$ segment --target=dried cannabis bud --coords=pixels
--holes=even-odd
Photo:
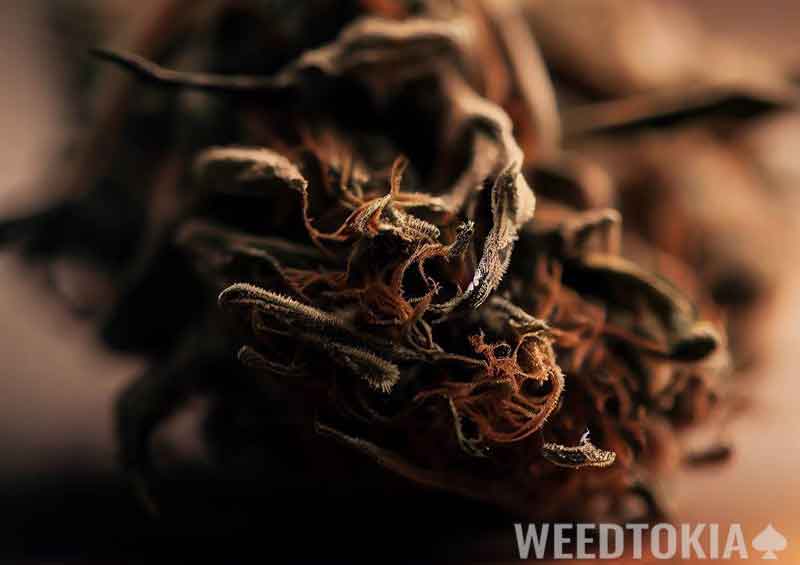
[[[153,366],[121,396],[117,416],[123,463],[138,477],[155,476],[149,445],[154,430],[190,396],[204,393],[224,405],[230,389],[246,382],[269,382],[271,403],[263,406],[261,434],[251,442],[270,446],[281,434],[313,447],[311,436],[333,440],[414,483],[481,500],[530,517],[598,514],[617,519],[627,514],[629,498],[645,500],[651,516],[661,512],[647,477],[674,464],[680,428],[707,420],[720,403],[731,369],[725,328],[718,313],[728,262],[738,260],[737,251],[722,252],[728,233],[701,212],[695,218],[680,194],[692,181],[680,146],[670,136],[686,136],[683,121],[714,114],[708,129],[732,126],[713,112],[732,94],[713,79],[696,93],[676,92],[680,68],[660,76],[615,77],[620,64],[598,64],[589,38],[563,28],[560,11],[583,13],[588,3],[414,2],[390,1],[352,3],[315,38],[300,42],[305,23],[337,3],[294,9],[282,19],[272,2],[208,2],[179,33],[156,17],[154,27],[174,40],[171,50],[136,44],[138,53],[98,49],[97,57],[131,73],[116,101],[114,119],[102,119],[87,146],[92,167],[78,162],[75,193],[54,209],[3,225],[5,239],[23,239],[29,254],[69,255],[102,267],[116,289],[103,330],[111,344],[151,354]],[[624,97],[557,111],[556,96],[581,90],[551,82],[545,63],[551,57],[563,74],[584,77],[590,90],[618,93]],[[221,17],[243,11],[249,24],[241,33],[270,58],[240,57],[214,25]],[[748,99],[763,97],[759,112],[792,103],[793,90],[776,77],[768,89],[746,89]],[[208,441],[220,454],[231,436],[210,427]],[[177,63],[233,71],[211,74],[172,70]],[[641,126],[678,128],[681,133],[657,131],[642,142]],[[260,26],[269,17],[277,18],[275,37],[265,38]],[[663,199],[639,188],[656,178]],[[542,54],[530,27],[545,40]],[[76,235],[73,223],[89,225]]]

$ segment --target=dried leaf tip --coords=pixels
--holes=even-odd
[[[384,393],[389,393],[400,380],[400,371],[398,366],[367,350],[358,347],[332,342],[326,347],[333,359],[350,370],[351,372],[364,379],[370,387]]]
[[[309,184],[294,164],[283,155],[265,148],[230,146],[228,147],[213,147],[202,151],[194,161],[193,173],[199,184],[209,190],[240,194],[245,193],[256,196],[273,197],[272,189],[288,188],[303,193]]]
[[[310,327],[338,327],[343,326],[341,320],[331,314],[310,306],[303,304],[292,298],[278,294],[248,283],[235,283],[222,291],[217,299],[219,304],[224,310],[242,306],[255,309],[283,322],[300,322]]]
[[[602,450],[591,443],[589,429],[580,438],[578,445],[569,447],[554,443],[545,443],[540,450],[545,459],[557,466],[578,469],[585,467],[596,467],[603,468],[612,465],[617,457],[613,451]]]

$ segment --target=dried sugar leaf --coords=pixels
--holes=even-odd
[[[384,393],[389,393],[400,380],[400,370],[395,364],[363,348],[343,344],[332,341],[328,342],[323,341],[323,347],[331,356],[334,360],[365,380],[373,388]]]
[[[126,65],[146,77],[167,84],[225,89],[226,85],[235,90],[257,90],[259,85],[269,90],[296,83],[305,69],[313,68],[329,76],[357,71],[361,73],[373,72],[376,65],[391,66],[394,74],[402,75],[399,69],[406,65],[410,70],[420,66],[429,69],[442,54],[462,57],[467,30],[463,21],[434,21],[426,19],[411,19],[400,22],[364,18],[347,27],[333,43],[306,53],[273,78],[191,76],[146,66],[138,59],[103,52],[104,56]],[[492,225],[484,244],[480,262],[467,289],[445,304],[436,306],[442,312],[448,312],[467,299],[473,307],[478,307],[498,285],[509,263],[517,229],[532,216],[535,202],[533,194],[521,173],[523,155],[513,136],[511,121],[502,109],[478,95],[454,73],[450,72],[445,80],[447,99],[451,104],[452,119],[462,131],[480,131],[491,139],[499,149],[495,159],[485,167],[483,152],[473,152],[471,168],[483,169],[487,178],[476,179],[478,184],[488,179],[492,184]],[[383,202],[372,203],[375,209],[359,218],[374,221],[376,212],[384,206]],[[315,241],[324,235],[315,232],[306,217],[307,225]],[[331,239],[344,240],[344,234],[337,232],[329,235]],[[466,189],[473,190],[479,187],[466,185]],[[305,208],[307,212],[307,195],[304,194]],[[368,224],[358,224],[363,230]]]
[[[578,446],[572,446],[568,447],[555,443],[545,443],[541,449],[542,455],[550,462],[557,466],[578,469],[585,467],[607,467],[613,464],[616,459],[616,453],[612,451],[603,450],[593,445],[589,438],[589,434],[587,431],[580,441]]]
[[[711,354],[722,342],[718,333],[708,324],[698,325],[695,306],[673,285],[665,279],[640,268],[635,264],[619,256],[595,253],[582,256],[572,267],[581,275],[581,280],[593,281],[592,287],[583,289],[594,294],[606,295],[611,304],[621,305],[621,299],[632,306],[638,300],[643,300],[658,318],[667,334],[669,353],[686,360],[698,360]]]
[[[201,152],[194,161],[193,171],[197,183],[208,190],[213,191],[268,198],[275,198],[277,189],[290,189],[300,192],[306,191],[308,183],[294,164],[282,155],[266,148],[240,147],[212,147]]]
[[[602,253],[610,255],[619,255],[621,249],[622,227],[622,217],[618,210],[607,208],[599,208],[587,210],[578,210],[550,199],[540,199],[535,217],[523,227],[522,234],[531,235],[537,240],[551,242],[548,246],[548,251],[563,259],[577,257],[589,253]]]
[[[506,298],[499,296],[493,296],[487,303],[483,313],[488,314],[493,312],[500,315],[503,324],[507,324],[517,330],[525,333],[538,331],[547,332],[549,329],[547,322],[532,315]]]
[[[336,40],[319,48],[307,51],[276,74],[264,77],[244,75],[218,75],[177,71],[164,68],[138,55],[103,49],[93,49],[92,54],[127,69],[143,79],[160,85],[211,91],[272,94],[288,92],[304,85],[320,75],[330,77],[356,74],[368,80],[376,71],[387,71],[404,80],[428,71],[443,58],[452,57],[463,50],[463,44],[469,40],[469,25],[463,20],[442,21],[425,18],[410,18],[400,21],[363,17],[344,28]]]
[[[254,272],[262,273],[264,267],[277,275],[298,294],[302,295],[302,286],[298,284],[294,275],[297,270],[310,269],[317,271],[322,267],[331,267],[329,259],[314,247],[279,238],[259,236],[237,231],[226,226],[198,219],[188,221],[179,228],[175,237],[175,242],[192,260],[197,271],[211,280],[214,284],[225,285],[249,276]]]
[[[366,365],[372,360],[377,368],[381,363],[377,357],[393,363],[397,362],[452,363],[465,366],[475,366],[476,360],[435,349],[427,350],[409,347],[384,336],[357,331],[338,316],[271,291],[246,283],[236,283],[223,290],[219,297],[219,303],[222,308],[239,315],[246,323],[253,324],[256,337],[276,324],[276,330],[289,332],[298,339],[336,356],[342,351],[349,352],[342,355],[353,357],[357,363],[361,361]],[[390,381],[394,370],[384,364],[376,373],[384,373]],[[353,348],[360,349],[364,353],[359,355]]]
[[[188,204],[177,217],[177,245],[214,276],[217,288],[245,280],[264,286],[234,284],[221,293],[220,304],[243,320],[246,344],[237,354],[243,365],[267,377],[296,377],[298,391],[307,385],[327,415],[337,410],[349,425],[353,414],[365,423],[357,437],[321,425],[320,430],[410,480],[503,506],[522,514],[589,508],[592,496],[599,493],[614,503],[628,492],[632,465],[646,464],[669,438],[651,437],[648,419],[697,419],[709,410],[707,376],[720,368],[705,359],[724,345],[712,326],[700,322],[654,283],[622,268],[581,267],[595,253],[618,254],[619,224],[610,212],[596,210],[614,201],[611,187],[596,191],[584,169],[559,170],[577,185],[566,198],[555,186],[546,195],[590,211],[557,210],[559,245],[533,245],[517,254],[517,261],[568,262],[564,285],[533,269],[516,269],[501,298],[494,293],[508,267],[520,229],[527,224],[535,204],[521,168],[566,164],[558,149],[558,117],[535,44],[509,5],[477,2],[427,2],[414,9],[433,17],[392,22],[367,18],[348,25],[333,43],[301,52],[307,41],[296,37],[289,52],[302,54],[275,75],[264,77],[176,73],[129,55],[105,54],[145,77],[165,85],[244,93],[246,104],[214,107],[215,119],[240,123],[244,142],[274,142],[273,148],[297,147],[282,135],[291,130],[299,135],[303,175],[280,155],[249,147],[213,147],[197,160],[198,192],[189,204],[199,203],[203,214],[217,215],[205,198],[218,191],[274,198],[268,204],[297,197],[279,189],[290,188],[301,194],[304,222],[314,242],[334,241],[331,253],[295,242],[306,236],[283,221],[260,226],[278,237],[257,237],[192,218]],[[562,439],[585,425],[601,430],[605,449],[623,465],[602,473],[565,473],[538,455],[536,433]],[[145,395],[143,403],[159,409],[154,418],[128,413],[127,447],[141,443],[141,433],[175,410],[171,400],[213,375],[206,357],[180,370],[180,387],[169,372],[155,374],[138,383],[158,393]],[[401,191],[398,161],[389,179],[389,195],[380,184],[398,147],[413,152],[419,176],[432,192]],[[572,467],[605,462],[587,457],[584,442],[576,448],[551,443],[550,453]],[[212,344],[192,343],[190,361],[217,345],[228,362],[231,344],[213,312]],[[484,44],[499,43],[492,59],[469,36],[473,24],[495,25]],[[154,205],[163,205],[163,187],[179,180],[176,175],[149,187]],[[179,40],[170,51],[170,60],[192,61]],[[421,406],[410,400],[418,393],[446,399]],[[458,294],[443,306],[434,302],[442,288]],[[175,147],[175,162],[186,162],[185,150],[202,140]],[[307,398],[285,397],[287,414]],[[308,197],[314,201],[313,214],[328,234],[313,226]],[[461,304],[481,307],[476,311],[450,312]],[[441,19],[459,13],[469,15],[470,21]],[[220,214],[234,226],[238,218],[226,210]],[[227,364],[213,374],[236,374]],[[397,390],[390,400],[373,393]],[[328,395],[317,395],[332,376]],[[535,224],[548,212],[540,207]]]
[[[382,18],[362,17],[343,29],[336,41],[319,49],[307,51],[294,63],[277,75],[276,81],[286,83],[295,82],[304,70],[313,69],[330,76],[358,73],[362,77],[379,69],[392,71],[403,75],[403,69],[418,69],[414,74],[429,69],[443,58],[460,54],[469,40],[470,29],[467,21],[458,19],[444,20],[435,20],[427,18],[410,18],[400,21],[387,20]]]
[[[578,153],[560,154],[556,160],[538,161],[528,170],[537,188],[537,195],[574,208],[578,210],[587,210],[612,206],[617,198],[615,185],[609,170],[595,160]]]
[[[300,365],[287,365],[271,360],[266,356],[251,346],[242,346],[237,353],[237,359],[244,365],[251,369],[261,372],[280,375],[288,377],[298,377],[307,375],[308,367]]]
[[[193,219],[184,223],[177,232],[175,240],[178,245],[187,249],[194,249],[207,256],[226,253],[247,255],[255,258],[264,253],[274,256],[283,264],[295,267],[303,265],[331,265],[330,260],[315,247],[277,237],[259,236],[236,230],[224,225],[200,219]]]
[[[397,366],[374,353],[358,345],[358,341],[346,327],[343,321],[331,314],[303,304],[293,299],[247,284],[239,283],[229,287],[222,292],[219,299],[220,305],[226,309],[243,308],[247,311],[254,310],[283,325],[287,326],[296,338],[328,354],[332,360],[368,382],[372,387],[388,393],[399,380],[400,374]],[[250,349],[239,350],[245,355],[244,361],[263,366],[268,369],[273,366],[272,362],[259,359],[257,351]],[[349,337],[352,343],[344,342]],[[280,373],[280,366],[275,366]]]
[[[497,166],[496,164],[502,151],[491,132],[486,132],[480,129],[465,126],[460,119],[453,119],[453,125],[448,130],[462,128],[471,136],[469,162],[454,183],[450,186],[442,197],[448,209],[457,212],[465,208],[475,198],[475,193],[482,190],[484,181],[492,176]]]
[[[484,242],[483,251],[474,276],[460,300],[468,299],[473,308],[478,308],[499,285],[510,263],[517,230],[533,214],[534,202],[532,192],[519,172],[505,172],[497,179],[492,189],[492,205],[493,225]]]
[[[564,247],[564,253],[568,256],[580,255],[593,251],[600,252],[610,255],[619,255],[621,250],[622,226],[622,215],[615,209],[606,208],[593,210],[571,215],[561,224],[560,229]]]
[[[343,333],[348,332],[343,321],[331,314],[300,302],[292,298],[281,295],[247,283],[237,283],[228,287],[220,293],[218,301],[221,307],[226,310],[242,308],[246,311],[255,310],[281,323],[293,327],[299,331],[323,331]]]
[[[491,182],[491,226],[484,242],[479,262],[472,279],[466,290],[449,301],[435,307],[442,312],[448,312],[467,300],[473,308],[479,307],[499,284],[508,266],[519,228],[533,216],[535,205],[535,196],[521,172],[523,154],[513,135],[513,126],[507,114],[499,107],[478,95],[459,77],[449,73],[445,80],[446,90],[453,104],[451,119],[456,127],[465,132],[472,132],[473,151],[466,169],[454,187],[452,194],[459,195],[466,187],[478,192],[485,181]],[[494,145],[495,151],[490,153],[479,152],[480,144],[488,141]],[[476,183],[471,188],[468,183]]]
[[[723,346],[723,339],[718,330],[708,322],[700,321],[693,324],[687,333],[672,343],[670,349],[668,356],[670,359],[681,362],[691,362],[700,361],[708,358]]]

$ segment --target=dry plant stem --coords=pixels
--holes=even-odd
[[[564,136],[569,140],[597,132],[632,126],[645,122],[679,116],[685,113],[694,113],[710,109],[727,101],[739,98],[747,99],[769,107],[795,106],[800,100],[800,92],[795,86],[787,85],[770,88],[711,86],[689,89],[685,87],[669,90],[662,90],[652,93],[635,94],[624,98],[568,108],[563,111]]]

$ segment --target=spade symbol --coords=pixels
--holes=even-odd
[[[785,537],[773,527],[771,523],[752,540],[752,545],[757,551],[764,552],[761,559],[768,559],[773,560],[778,558],[774,552],[784,550],[787,546],[787,541]]]

